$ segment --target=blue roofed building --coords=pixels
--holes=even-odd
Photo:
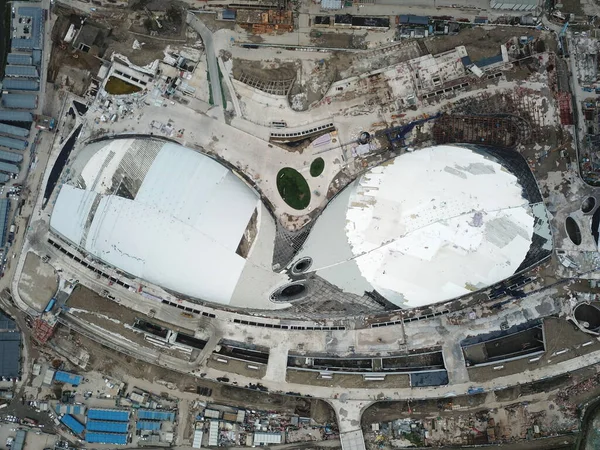
[[[94,408],[88,410],[88,420],[120,421],[125,422],[129,421],[130,412],[127,410],[105,409]]]
[[[4,136],[0,136],[0,147],[6,147],[10,149],[18,150],[22,150],[26,149],[28,144],[27,141],[22,140],[8,137]]]
[[[0,99],[0,103],[3,107],[11,109],[33,109],[37,108],[37,104],[38,96],[34,94],[17,94],[10,93],[6,94],[3,94]]]
[[[0,121],[7,122],[33,122],[33,114],[29,112],[23,111],[14,111],[0,110]]]
[[[7,64],[26,65],[32,65],[32,55],[27,53],[18,53],[12,52],[7,55]]]
[[[174,421],[175,417],[175,413],[166,411],[154,410],[140,409],[137,413],[139,419],[145,420],[168,421]]]
[[[36,79],[16,78],[5,78],[2,82],[2,89],[10,91],[18,90],[33,91],[39,91],[39,83]]]
[[[21,351],[21,334],[17,331],[13,330],[0,332],[0,376],[11,378],[19,376]],[[8,224],[4,221],[3,237],[6,233],[6,229]],[[0,212],[0,221],[2,217]],[[6,213],[6,218],[9,216]],[[8,199],[1,199],[8,201]]]
[[[161,429],[161,422],[159,421],[155,421],[141,420],[136,423],[136,429],[138,430],[142,430],[157,431]]]
[[[6,174],[2,173],[0,173],[0,183],[5,183],[9,181],[10,180],[10,176]]]
[[[27,129],[7,124],[1,123],[0,124],[0,134],[7,134],[16,136],[26,138],[29,136],[29,129]]]
[[[39,74],[37,68],[31,65],[10,65],[10,64],[5,67],[5,77],[16,77],[35,78],[39,78]]]
[[[69,414],[65,414],[65,415],[61,417],[60,421],[71,430],[74,434],[78,435],[82,434],[85,428],[83,424],[76,419],[76,418]]]
[[[61,371],[57,371],[55,375],[54,381],[56,382],[60,382],[70,384],[74,386],[78,386],[81,382],[82,380],[82,376],[73,374],[67,372]]]
[[[8,228],[8,223],[10,206],[10,202],[8,198],[0,198],[0,246],[4,246],[6,240]],[[6,350],[1,353],[6,354]]]
[[[14,330],[16,329],[16,325],[14,321],[9,317],[0,312],[0,330],[6,331],[9,330]]]
[[[3,161],[17,163],[21,163],[24,157],[20,154],[3,150],[0,150],[0,161]]]
[[[11,50],[31,50],[34,48],[34,44],[32,39],[28,38],[14,38],[16,39],[11,39]]]
[[[400,15],[399,18],[399,23],[403,25],[428,25],[429,21],[429,17],[428,16],[406,15]]]
[[[4,162],[0,162],[0,171],[12,174],[18,174],[19,172],[19,168],[17,165]]]
[[[86,442],[91,443],[105,444],[122,445],[127,445],[127,434],[105,433],[87,432],[85,438]]]
[[[502,54],[498,54],[498,55],[482,59],[474,62],[475,65],[481,69],[489,68],[492,66],[500,64],[504,62],[503,56]]]
[[[30,37],[32,48],[39,49],[43,49],[43,40],[44,18],[44,13],[43,9],[39,7],[27,6],[23,6],[18,8],[18,15],[25,17],[29,17],[32,19],[30,25],[31,37]]]
[[[87,432],[96,432],[119,433],[127,433],[129,424],[125,422],[105,421],[93,420],[88,420],[86,424],[86,428]]]

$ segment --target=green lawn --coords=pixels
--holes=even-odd
[[[324,167],[325,164],[323,158],[319,157],[318,156],[311,164],[310,169],[310,173],[312,177],[317,177],[323,173]]]
[[[311,196],[310,193],[310,189],[304,177],[299,172],[292,168],[282,168],[277,175],[277,186],[279,193],[286,204],[295,209],[300,210],[304,209],[309,205]]]

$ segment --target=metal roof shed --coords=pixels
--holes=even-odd
[[[129,411],[125,410],[101,409],[96,408],[94,409],[88,409],[88,420],[97,420],[118,421],[125,422],[129,421]]]
[[[280,444],[282,441],[282,437],[281,433],[254,432],[254,436],[253,445],[263,445]]]
[[[43,18],[43,9],[39,7],[28,7],[20,7],[18,10],[19,15],[33,18],[32,19],[31,27],[31,39],[33,44],[33,48],[42,48],[42,43],[44,23]]]
[[[176,415],[172,412],[162,411],[150,410],[140,409],[138,412],[138,418],[141,419],[151,420],[168,421],[173,421]]]
[[[13,109],[35,109],[37,106],[37,95],[31,94],[10,94],[3,94],[0,100],[2,106]]]
[[[5,67],[5,76],[10,77],[20,77],[35,78],[39,78],[38,70],[35,66],[27,65],[10,65],[10,64]]]
[[[83,432],[85,428],[83,424],[76,419],[76,418],[69,414],[65,414],[60,420],[63,424],[69,428],[74,434],[79,435]]]
[[[10,178],[11,177],[6,174],[4,174],[0,173],[0,183],[6,183]]]
[[[23,158],[24,157],[20,154],[15,153],[3,150],[0,150],[0,160],[8,162],[17,163],[18,163],[22,162]]]
[[[0,110],[0,121],[11,122],[33,122],[33,117],[32,113],[24,111],[14,111]]]
[[[99,432],[120,433],[128,433],[128,422],[101,421],[95,420],[87,420],[86,427],[87,431]]]
[[[12,138],[10,137],[0,136],[0,147],[6,147],[12,149],[18,150],[22,150],[26,149],[28,144],[27,141],[26,141],[19,139]]]
[[[19,173],[19,169],[17,165],[3,162],[0,162],[0,171],[9,173],[13,174],[17,174]]]
[[[20,365],[19,360],[21,355],[20,352],[20,333],[13,331],[0,333],[0,376],[9,377],[17,377],[19,374]],[[4,228],[3,234],[6,234],[6,225]]]
[[[12,52],[7,55],[7,63],[9,64],[26,65],[31,65],[32,63],[32,57],[30,54],[24,53],[16,53]]]
[[[35,91],[39,91],[39,82],[33,79],[17,78],[5,78],[2,82],[2,88],[9,91],[16,90]]]
[[[138,421],[136,424],[136,429],[139,430],[146,430],[157,431],[161,429],[161,422],[159,421],[147,421],[141,420],[143,421]]]
[[[3,150],[0,150],[0,160],[8,162],[17,163],[18,163],[22,162],[23,158],[24,157],[20,154]]]
[[[12,330],[16,329],[16,325],[14,321],[12,319],[0,312],[0,329],[5,330]]]
[[[202,445],[203,431],[202,429],[196,429],[194,432],[193,442],[192,444],[192,448],[201,448]]]
[[[62,371],[57,371],[55,377],[55,381],[57,382],[61,382],[70,384],[74,386],[78,386],[81,382],[83,378],[79,375],[77,375]]]
[[[127,445],[127,434],[105,433],[88,432],[86,435],[86,442],[91,443],[105,444],[122,445]]]
[[[17,38],[11,40],[11,49],[14,50],[31,50],[35,47],[34,46],[33,40],[28,38],[28,39]]]
[[[0,133],[13,135],[25,138],[29,136],[29,130],[27,129],[11,125],[0,123]]]
[[[27,432],[24,430],[18,430],[16,434],[16,436],[11,448],[13,450],[23,450],[25,441]]]

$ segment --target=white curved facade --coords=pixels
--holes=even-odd
[[[175,144],[146,140],[120,139],[94,144],[77,156],[72,166],[71,180],[62,186],[53,210],[50,223],[52,231],[109,265],[155,285],[190,297],[228,305],[257,308],[274,308],[267,298],[273,287],[286,281],[286,276],[271,271],[275,225],[256,193],[228,169],[207,156]],[[246,232],[252,235],[243,251],[238,249]]]
[[[353,183],[335,198],[318,219],[297,259],[308,256],[314,261],[310,270],[347,292],[359,295],[375,290],[399,307],[418,307],[457,297],[493,284],[514,274],[529,250],[534,230],[534,216],[517,178],[495,160],[473,150],[454,146],[437,146],[408,153],[371,170]]]

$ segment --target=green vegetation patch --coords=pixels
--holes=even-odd
[[[308,184],[302,174],[292,168],[282,168],[277,175],[277,185],[278,191],[285,203],[296,210],[300,210],[304,209],[309,205],[311,196]]]
[[[317,177],[322,174],[325,164],[323,158],[319,157],[318,156],[311,164],[310,169],[310,173],[312,177]]]
[[[143,90],[139,87],[126,82],[116,77],[111,76],[108,80],[105,86],[105,90],[110,94],[115,95],[122,95],[131,94]]]

